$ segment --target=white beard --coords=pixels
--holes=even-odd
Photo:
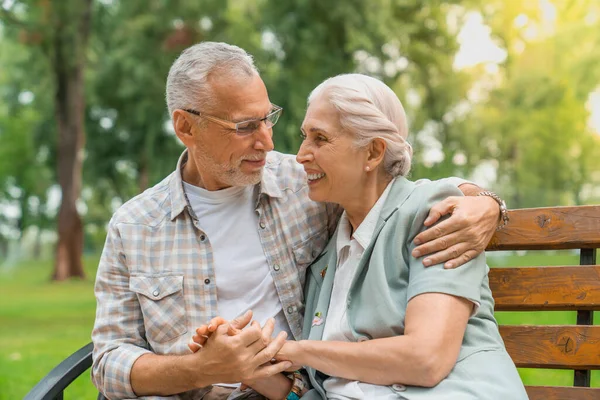
[[[195,162],[198,166],[202,165],[202,169],[210,173],[212,177],[221,183],[231,187],[238,186],[246,186],[258,184],[261,180],[263,171],[262,168],[258,171],[250,173],[245,173],[240,169],[243,158],[238,160],[232,166],[232,163],[225,163],[217,164],[209,155],[197,153],[199,163]]]

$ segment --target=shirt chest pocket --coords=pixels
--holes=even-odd
[[[185,300],[183,294],[183,276],[131,276],[129,288],[137,294],[138,299],[143,315],[146,332],[147,340],[151,342],[163,343],[179,337],[187,332],[187,322],[185,306]]]
[[[307,239],[300,243],[295,245],[292,249],[296,265],[304,269],[317,258],[328,243],[328,230],[324,230],[314,234]]]

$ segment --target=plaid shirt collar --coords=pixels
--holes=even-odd
[[[182,169],[188,158],[188,152],[186,148],[181,155],[178,161],[176,169],[171,176],[169,189],[171,202],[171,213],[170,217],[172,221],[177,217],[187,208],[189,213],[196,219],[197,219],[191,207],[183,186]],[[283,194],[277,183],[275,173],[268,167],[272,161],[267,153],[267,162],[262,175],[261,181],[259,185],[259,192],[260,196],[257,200],[258,207],[258,201],[262,195],[277,198],[281,198]]]

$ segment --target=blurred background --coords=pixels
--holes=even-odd
[[[61,359],[88,342],[95,312],[93,282],[109,219],[118,206],[171,173],[183,148],[174,134],[163,96],[169,66],[183,49],[202,40],[222,41],[238,45],[253,54],[273,101],[285,109],[273,135],[277,151],[296,153],[300,142],[299,130],[309,91],[328,76],[355,71],[378,77],[392,87],[407,109],[415,158],[411,178],[461,176],[501,193],[511,208],[600,203],[600,0],[346,0],[0,0],[0,399],[20,398]],[[553,265],[578,264],[577,253],[559,252],[533,256],[525,253],[493,255],[490,265]],[[572,372],[521,370],[528,384],[571,384]],[[543,317],[508,313],[497,317],[504,322],[575,322],[574,314],[557,312]],[[70,389],[72,398],[93,398],[93,390],[86,374]],[[594,375],[593,386],[600,386],[600,378]]]

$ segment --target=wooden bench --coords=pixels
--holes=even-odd
[[[593,326],[593,310],[600,310],[600,266],[596,264],[596,249],[600,247],[600,206],[580,206],[510,210],[510,225],[495,234],[486,251],[511,250],[539,250],[580,249],[580,266],[517,267],[511,268],[491,268],[489,278],[498,311],[550,311],[565,310],[577,312],[577,325],[542,326],[526,325],[499,327],[509,353],[518,367],[531,368],[570,369],[574,371],[574,386],[568,387],[528,386],[527,390],[531,400],[600,400],[600,388],[590,388],[590,370],[600,369],[600,326]],[[65,388],[78,376],[86,371],[91,365],[91,342],[64,361],[52,371],[26,396],[26,400],[45,400],[62,399]]]
[[[600,310],[600,266],[596,265],[596,249],[600,247],[600,206],[580,206],[513,210],[509,212],[510,222],[507,228],[496,233],[486,251],[509,250],[543,250],[580,249],[580,266],[553,266],[506,268],[492,268],[489,277],[497,311],[577,311],[577,325],[537,325],[500,326],[500,331],[508,351],[517,366],[527,368],[567,369],[574,370],[574,387],[528,386],[527,391],[531,400],[585,400],[600,399],[600,388],[590,388],[591,370],[600,370],[600,326],[593,326],[593,311]]]

